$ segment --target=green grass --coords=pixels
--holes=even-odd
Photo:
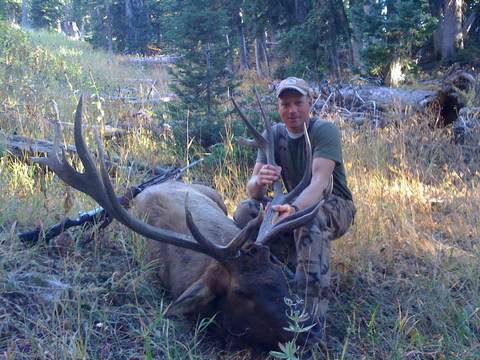
[[[429,129],[413,119],[398,127],[382,129],[373,134],[369,129],[353,129],[332,113],[331,119],[341,125],[348,177],[358,210],[356,222],[348,234],[333,243],[333,295],[328,323],[328,359],[479,359],[480,353],[480,202],[478,163],[469,169],[462,165],[460,151],[451,143],[449,130]],[[172,359],[209,359],[219,356],[228,359],[248,359],[246,351],[234,351],[219,344],[204,330],[206,323],[167,319],[162,315],[170,299],[153,287],[145,277],[146,265],[143,260],[143,244],[140,237],[115,224],[88,245],[81,245],[86,235],[82,230],[69,232],[51,243],[27,247],[19,242],[14,233],[42,224],[49,225],[57,222],[65,215],[75,217],[78,211],[94,208],[95,204],[84,195],[70,189],[50,173],[10,156],[3,150],[0,160],[0,302],[0,353],[7,359],[72,358],[101,359],[165,358]],[[8,34],[4,31],[0,37],[13,36],[16,40],[0,52],[0,71],[5,86],[0,87],[0,125],[5,134],[17,133],[51,140],[53,131],[46,119],[56,118],[52,100],[57,103],[61,120],[70,122],[79,93],[113,95],[116,89],[125,87],[127,78],[157,78],[163,92],[168,93],[165,69],[142,69],[127,63],[126,59],[91,49],[88,45],[49,33]],[[157,163],[180,164],[204,152],[194,145],[185,150],[168,132],[157,133],[146,126],[169,119],[162,104],[135,104],[104,99],[99,101],[87,96],[85,113],[88,123],[132,124],[136,128],[125,137],[104,142],[108,153],[118,155],[122,165],[131,159],[150,165]],[[245,195],[244,188],[253,154],[240,150],[233,140],[231,117],[227,122],[225,142],[211,150],[212,158],[186,176],[188,180],[201,179],[210,183],[224,196],[230,212]],[[119,192],[143,179],[144,174],[121,170],[115,174],[114,183]],[[135,82],[130,85],[136,97],[146,96],[143,85]],[[64,140],[72,143],[70,130],[64,129]],[[93,146],[91,132],[87,130],[87,141]]]

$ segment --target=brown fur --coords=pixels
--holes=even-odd
[[[183,183],[172,181],[149,187],[135,199],[135,207],[141,218],[145,218],[151,225],[189,235],[185,217],[185,196],[188,191],[191,211],[195,222],[203,234],[218,243],[225,244],[233,238],[240,230],[233,221],[226,216],[226,208],[220,196],[211,188],[201,185],[187,185]],[[211,258],[205,255],[156,241],[147,239],[146,244],[146,254],[148,262],[153,262],[155,269],[155,276],[160,283],[169,290],[172,296],[178,297],[195,281],[199,279],[211,261]]]

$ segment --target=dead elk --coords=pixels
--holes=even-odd
[[[85,170],[80,174],[69,164],[63,151],[61,161],[58,157],[60,126],[56,127],[54,148],[46,158],[36,158],[36,162],[46,164],[66,183],[90,196],[102,206],[112,218],[146,238],[148,259],[155,264],[155,275],[176,299],[169,307],[168,314],[217,314],[216,321],[223,330],[249,344],[271,347],[291,339],[293,334],[283,329],[288,326],[287,309],[284,299],[289,296],[288,280],[278,262],[274,261],[266,244],[279,233],[301,225],[315,216],[318,207],[313,207],[275,224],[263,222],[259,232],[263,217],[262,213],[241,230],[227,215],[222,199],[214,190],[205,186],[191,185],[173,181],[150,187],[135,199],[134,207],[139,216],[135,217],[122,207],[117,198],[105,167],[104,151],[98,134],[96,138],[99,155],[99,172],[88,150],[82,135],[82,99],[80,99],[75,116],[74,137],[77,151]],[[300,343],[317,342],[318,338],[312,333],[302,333],[296,340]],[[273,216],[267,211],[265,221]],[[258,237],[251,239],[258,232]]]

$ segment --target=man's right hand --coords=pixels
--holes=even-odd
[[[264,164],[256,175],[256,177],[255,181],[258,186],[268,186],[280,178],[281,171],[281,167],[268,164]]]

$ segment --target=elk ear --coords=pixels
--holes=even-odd
[[[208,285],[207,285],[203,279],[199,279],[188,288],[168,307],[166,312],[166,316],[178,315],[183,314],[188,314],[196,311],[206,306],[210,302],[214,299],[215,295]]]

